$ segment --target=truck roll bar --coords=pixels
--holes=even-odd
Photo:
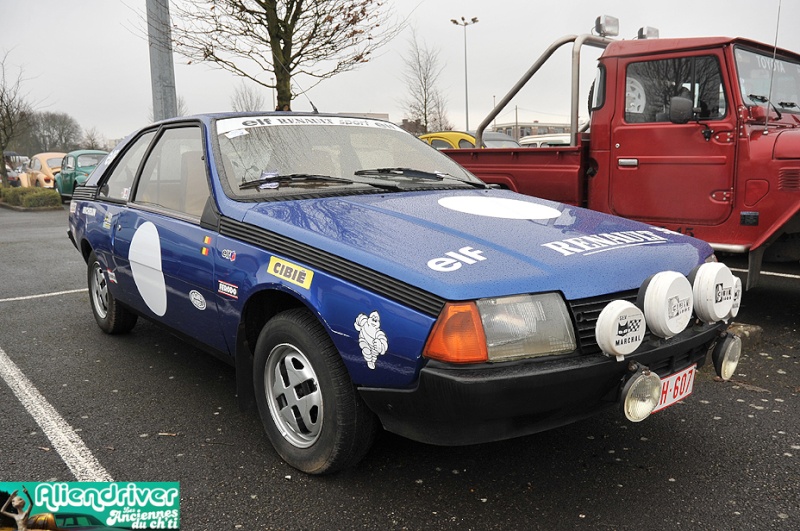
[[[582,46],[586,45],[604,49],[614,40],[589,34],[582,35],[568,35],[561,38],[552,43],[522,77],[501,100],[481,123],[476,132],[476,146],[481,146],[484,131],[490,124],[550,57],[555,51],[565,44],[573,42],[572,61],[572,86],[571,91],[570,146],[577,145],[579,97],[580,63],[580,55]]]

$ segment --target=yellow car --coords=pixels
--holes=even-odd
[[[428,133],[420,136],[419,138],[437,149],[467,149],[475,147],[475,135],[469,132],[449,131],[440,132]],[[508,148],[519,147],[519,143],[510,136],[503,133],[486,131],[483,135],[483,147],[490,148]]]
[[[21,187],[37,187],[54,188],[55,178],[61,170],[61,163],[66,154],[61,152],[47,152],[34,155],[24,173],[20,174]]]

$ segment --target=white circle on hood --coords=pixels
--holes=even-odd
[[[167,299],[165,280],[162,270],[160,240],[156,226],[150,222],[146,222],[137,228],[132,238],[129,253],[129,257],[133,278],[139,293],[150,310],[158,316],[162,316],[166,313]]]
[[[474,196],[452,196],[439,199],[438,204],[445,208],[464,213],[488,217],[507,219],[530,220],[546,220],[561,217],[561,211],[551,207],[531,202],[505,198]]]

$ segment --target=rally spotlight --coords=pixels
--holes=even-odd
[[[725,381],[729,380],[733,375],[738,365],[742,350],[742,343],[739,337],[730,333],[726,333],[725,337],[717,343],[712,354],[712,358],[717,375]]]
[[[631,370],[636,370],[628,378],[622,389],[622,406],[626,418],[632,422],[641,422],[649,416],[659,403],[661,395],[661,380],[658,375],[638,363],[631,362]]]

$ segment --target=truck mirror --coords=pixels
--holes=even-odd
[[[687,98],[679,96],[675,96],[670,99],[670,105],[669,118],[672,123],[680,124],[684,124],[690,121],[694,117],[693,101]]]

